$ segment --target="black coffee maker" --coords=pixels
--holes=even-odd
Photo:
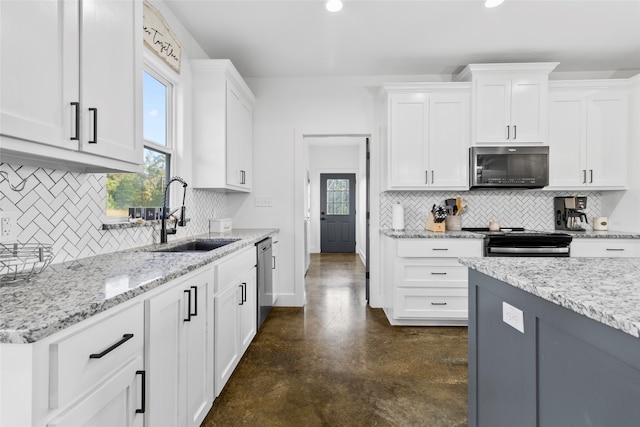
[[[555,230],[581,231],[585,231],[583,224],[588,223],[587,216],[585,212],[587,205],[587,196],[566,196],[564,197],[554,197],[554,214]]]

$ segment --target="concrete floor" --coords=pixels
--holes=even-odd
[[[314,254],[306,277],[307,305],[303,308],[274,308],[205,420],[202,426],[373,426],[467,426],[467,329],[459,327],[391,327],[382,310],[366,306],[364,284],[364,268],[356,254]]]

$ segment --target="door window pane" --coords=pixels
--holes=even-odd
[[[327,204],[326,211],[328,215],[349,215],[350,211],[349,202],[349,179],[327,179]]]

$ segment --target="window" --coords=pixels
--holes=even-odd
[[[142,173],[136,174],[129,173],[107,174],[107,186],[106,211],[108,217],[128,217],[128,207],[161,207],[163,202],[164,189],[170,175],[171,156],[172,152],[171,135],[173,88],[171,83],[152,71],[146,70],[143,77],[143,127],[144,149],[144,169]]]
[[[349,215],[349,179],[327,179],[327,202],[326,211],[328,215]]]

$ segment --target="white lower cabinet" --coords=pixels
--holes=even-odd
[[[467,268],[457,262],[458,257],[482,257],[482,239],[448,239],[444,238],[422,239],[397,239],[386,237],[384,241],[385,260],[384,271],[384,310],[391,325],[413,325],[417,326],[440,325],[466,325],[468,316],[467,291]]]
[[[213,302],[210,297],[213,275],[210,267],[204,267],[163,287],[164,291],[146,300],[147,318],[147,340],[146,363],[149,374],[147,380],[149,390],[147,394],[148,402],[147,426],[199,426],[212,405],[213,399],[212,368],[213,362],[211,325],[208,314]]]
[[[215,396],[219,395],[254,337],[257,329],[257,302],[256,263],[256,250],[254,246],[229,257],[219,263],[215,267],[216,286],[215,297],[215,334]]]
[[[626,257],[640,257],[640,239],[620,239],[614,238],[608,239],[604,238],[588,239],[573,239],[571,243],[571,257],[599,257],[603,258]]]

